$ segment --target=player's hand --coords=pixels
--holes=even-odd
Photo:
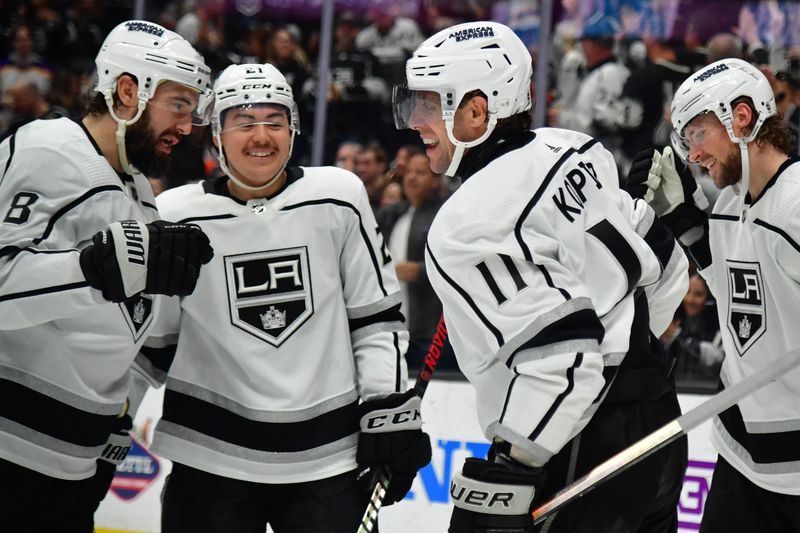
[[[466,459],[462,471],[454,476],[451,485],[450,492],[454,505],[449,528],[449,533],[532,533],[534,526],[531,510],[536,488],[544,481],[544,474],[541,468],[528,467],[506,456],[495,456],[494,461],[475,458]]]
[[[420,278],[421,270],[421,263],[415,262],[405,262],[396,264],[396,272],[399,282],[411,282],[416,281]]]
[[[401,500],[409,490],[418,470],[428,464],[431,459],[431,449],[429,436],[421,430],[420,397],[415,395],[413,389],[403,393],[397,393],[378,400],[366,401],[360,405],[361,416],[360,431],[357,453],[357,461],[360,466],[375,469],[387,467],[391,475],[391,480],[383,504],[387,505]]]
[[[80,253],[80,264],[84,275],[90,286],[101,291],[105,299],[114,302],[122,302],[143,291],[147,293],[184,296],[192,293],[196,285],[201,266],[209,262],[213,256],[213,250],[207,237],[198,226],[158,221],[148,224],[129,220],[111,224],[108,228],[94,235],[92,243]]]
[[[625,189],[632,197],[644,199],[681,242],[687,246],[697,241],[703,236],[707,218],[705,211],[709,204],[699,185],[687,167],[682,164],[676,164],[673,152],[671,147],[665,147],[661,153],[653,148],[638,153],[634,158],[625,183]]]

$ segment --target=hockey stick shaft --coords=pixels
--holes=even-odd
[[[422,398],[441,357],[441,352],[448,335],[443,315],[439,321],[423,362],[422,367],[417,377],[414,387],[414,394]],[[377,473],[377,480],[368,505],[359,525],[358,533],[371,533],[377,522],[378,511],[381,507],[391,480],[391,474],[385,469],[380,469]]]
[[[582,496],[602,483],[629,468],[643,459],[677,439],[711,418],[729,408],[745,397],[800,365],[800,349],[791,351],[779,360],[717,394],[705,402],[635,443],[594,468],[586,475],[560,491],[550,500],[533,511],[534,522],[538,523],[565,505]]]

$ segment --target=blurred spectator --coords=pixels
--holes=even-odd
[[[15,28],[12,34],[12,50],[8,57],[0,62],[0,95],[21,80],[26,80],[35,84],[41,95],[46,96],[49,92],[52,76],[52,70],[44,61],[42,57],[34,52],[32,32],[28,26],[22,25]]]
[[[82,113],[82,106],[80,84],[80,80],[78,76],[66,70],[56,70],[53,75],[50,94],[48,100],[53,106],[62,108],[68,112],[66,116],[77,117]]]
[[[310,158],[310,133],[313,122],[313,102],[304,102],[302,97],[304,85],[309,77],[310,68],[306,54],[299,46],[300,37],[298,28],[280,27],[273,32],[266,47],[266,62],[275,66],[284,76],[288,84],[292,87],[293,95],[298,104],[301,130],[303,134],[295,137],[290,165],[307,164]]]
[[[595,137],[612,153],[620,166],[624,166],[621,162],[625,159],[622,150],[622,141],[618,130],[621,117],[619,107],[623,86],[629,75],[629,70],[617,61],[614,52],[614,38],[619,29],[619,23],[614,19],[599,12],[588,20],[581,36],[581,46],[586,65],[587,73],[581,81],[573,106],[565,107],[552,107],[547,114],[550,125],[579,131]]]
[[[345,12],[339,17],[336,26],[329,70],[330,74],[329,83],[326,93],[328,118],[326,124],[326,154],[331,154],[338,141],[344,138],[353,138],[365,141],[376,136],[376,129],[381,129],[375,120],[389,109],[389,89],[385,81],[377,76],[377,64],[375,58],[369,51],[356,49],[355,40],[359,29],[351,12]],[[304,99],[310,103],[316,100],[318,92],[318,81],[314,70],[315,76],[307,81],[303,90]]]
[[[69,112],[61,107],[52,105],[43,98],[37,86],[31,79],[20,79],[9,88],[5,93],[9,108],[13,114],[10,125],[0,134],[0,140],[14,134],[22,126],[36,119],[49,119],[69,116]]]
[[[800,155],[800,79],[785,71],[780,71],[774,74],[769,73],[767,77],[772,85],[778,112],[788,124],[792,135],[792,148],[791,155]]]
[[[736,35],[729,33],[721,33],[712,37],[709,41],[707,47],[707,62],[711,63],[724,58],[735,58],[744,59],[744,54],[741,40]]]
[[[354,173],[356,173],[358,155],[363,150],[363,146],[359,143],[351,141],[345,141],[340,144],[336,153],[335,166],[348,170]]]
[[[428,231],[436,214],[443,203],[438,194],[440,177],[431,171],[428,157],[424,154],[416,154],[409,158],[407,170],[404,175],[402,187],[406,200],[380,209],[375,216],[388,245],[390,254],[394,262],[401,287],[403,313],[406,317],[410,336],[409,349],[406,357],[410,367],[420,367],[442,311],[442,307],[426,276],[424,254]],[[447,362],[440,359],[440,365],[454,367],[455,363],[451,352]]]
[[[424,154],[423,148],[418,144],[405,144],[398,148],[394,159],[390,165],[390,178],[393,182],[402,183],[403,177],[406,171],[408,162],[411,157],[415,155]]]
[[[115,19],[105,20],[103,14],[104,5],[99,5],[93,0],[74,0],[65,20],[64,34],[65,38],[59,49],[62,66],[75,73],[84,73],[93,71],[95,57],[105,38],[107,31],[124,19],[114,20]]]
[[[392,181],[385,187],[381,196],[380,204],[380,208],[384,208],[391,205],[397,204],[403,200],[402,186],[398,182]]]
[[[424,39],[418,24],[412,19],[397,16],[398,5],[388,0],[381,0],[372,6],[369,11],[369,16],[372,23],[357,34],[356,39],[357,49],[370,51],[378,60],[381,66],[382,75],[391,86],[405,79],[405,61]]]
[[[662,42],[651,38],[645,38],[646,57],[641,67],[631,66],[632,72],[624,84],[618,110],[620,134],[624,142],[622,148],[627,158],[631,159],[638,152],[652,146],[667,146],[671,129],[668,117],[673,96],[678,87],[692,71],[690,66],[679,63],[676,50],[681,44],[675,41]]]
[[[696,273],[690,277],[689,290],[684,298],[682,306],[677,310],[672,324],[662,337],[662,341],[668,354],[676,359],[675,376],[679,385],[715,391],[718,386],[719,374],[724,355],[715,302],[711,299],[707,285],[700,275]]]
[[[373,210],[377,209],[380,205],[380,201],[383,190],[389,181],[387,174],[387,158],[385,150],[378,143],[370,143],[357,155],[356,173],[363,183],[367,191]]]

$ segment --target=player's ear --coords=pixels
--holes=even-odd
[[[138,103],[138,95],[137,97],[138,84],[135,78],[128,74],[121,74],[117,80],[117,89],[116,93],[120,103],[124,107],[136,107]]]
[[[733,124],[734,132],[740,135],[745,135],[752,130],[754,119],[754,114],[752,109],[746,102],[741,102],[735,106],[733,110]]]

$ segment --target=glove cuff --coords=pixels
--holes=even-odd
[[[450,490],[451,498],[456,507],[480,514],[505,515],[523,515],[530,512],[530,508],[535,492],[534,486],[502,483],[495,483],[473,479],[465,476],[460,472],[455,474],[452,480]]]

